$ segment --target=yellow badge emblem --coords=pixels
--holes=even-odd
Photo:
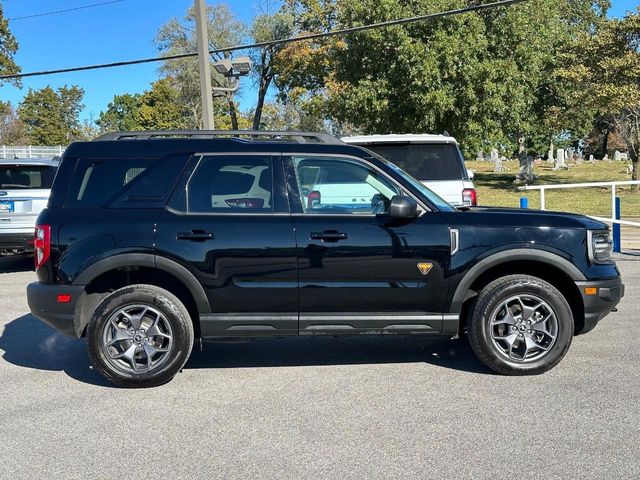
[[[418,268],[421,273],[421,274],[426,276],[430,271],[432,269],[433,265],[432,263],[424,262],[419,262],[417,265]]]

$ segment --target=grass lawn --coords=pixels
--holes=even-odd
[[[504,172],[493,173],[494,164],[490,162],[466,161],[467,168],[475,172],[474,183],[478,193],[479,205],[519,207],[519,197],[528,197],[529,208],[540,208],[540,195],[538,191],[518,191],[514,180],[519,168],[517,161],[503,162]],[[553,171],[553,165],[546,162],[534,166],[534,172],[538,177],[535,184],[539,185],[624,180],[631,180],[630,176],[626,171],[626,163],[618,161],[589,163],[584,161],[579,167],[571,163],[569,170]],[[577,188],[575,189],[549,190],[545,192],[546,210],[557,210],[601,216],[611,217],[611,188]],[[617,187],[617,195],[621,197],[622,217],[640,217],[640,191],[633,191],[629,188]]]

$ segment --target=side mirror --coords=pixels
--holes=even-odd
[[[413,199],[406,196],[394,195],[391,200],[389,210],[389,214],[392,218],[396,218],[407,219],[416,217],[417,211],[417,202]]]

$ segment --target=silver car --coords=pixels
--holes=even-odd
[[[17,254],[33,251],[34,228],[37,216],[46,207],[50,193],[50,189],[59,163],[59,159],[0,159],[0,255]]]

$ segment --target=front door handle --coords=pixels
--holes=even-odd
[[[335,230],[328,230],[321,232],[311,232],[308,237],[313,240],[321,240],[325,242],[336,242],[340,240],[344,240],[348,238],[347,233],[339,232]]]
[[[177,239],[181,240],[200,241],[204,241],[214,239],[214,234],[210,232],[207,232],[203,230],[193,230],[190,232],[181,232],[177,233]]]

